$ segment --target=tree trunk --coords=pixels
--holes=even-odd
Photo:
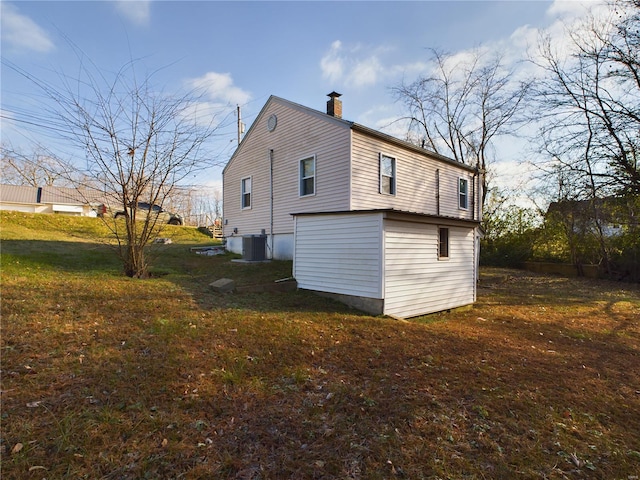
[[[124,247],[123,263],[125,275],[132,278],[148,278],[149,274],[143,247],[133,244]]]

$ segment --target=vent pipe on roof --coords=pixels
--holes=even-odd
[[[340,99],[339,101],[340,94],[334,91],[327,95],[331,98],[327,103],[327,114],[334,117],[338,118],[342,118],[342,103]]]

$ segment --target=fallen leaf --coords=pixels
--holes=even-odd
[[[14,454],[18,453],[19,452],[23,449],[23,444],[21,443],[16,443],[12,449],[11,453]]]
[[[573,453],[569,455],[569,457],[572,462],[577,468],[582,468],[580,467],[584,466],[584,462],[579,459],[576,453]]]
[[[161,443],[161,445],[163,448],[167,446],[168,442],[168,439],[164,438]]]

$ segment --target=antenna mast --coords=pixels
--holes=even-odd
[[[241,117],[241,109],[240,105],[237,105],[237,139],[238,145],[241,141],[242,135],[244,132],[245,126],[243,122],[242,124]]]

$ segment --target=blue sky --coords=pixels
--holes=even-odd
[[[215,111],[224,111],[233,117],[237,104],[241,105],[243,119],[248,127],[271,94],[323,111],[329,91],[342,92],[344,118],[381,130],[403,113],[389,89],[404,79],[412,80],[428,72],[428,48],[463,54],[476,46],[501,51],[515,66],[541,31],[558,32],[560,23],[586,12],[579,2],[509,1],[311,2],[133,1],[116,2],[78,1],[68,2],[2,1],[2,58],[48,83],[59,84],[61,74],[77,73],[79,63],[72,44],[104,71],[115,71],[132,58],[139,59],[136,68],[141,74],[161,69],[153,78],[165,91],[179,90],[195,84],[209,86],[207,101]],[[39,139],[35,130],[15,120],[27,108],[37,108],[42,95],[10,69],[2,68],[2,141],[26,150],[31,141]],[[237,142],[234,121],[220,131],[215,150],[224,162],[232,153]],[[520,155],[514,148],[498,149],[497,176],[511,178]],[[220,185],[219,168],[198,179],[198,183]],[[74,155],[60,146],[61,155]]]

